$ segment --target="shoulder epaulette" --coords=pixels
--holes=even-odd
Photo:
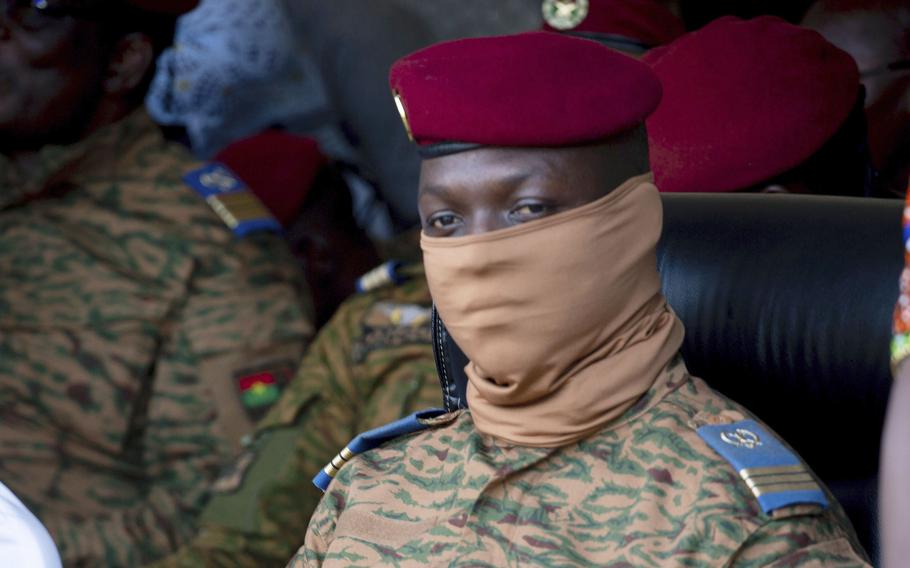
[[[355,456],[375,448],[388,441],[406,435],[422,431],[433,427],[432,420],[448,413],[443,409],[430,409],[417,412],[409,416],[359,435],[355,438],[325,466],[313,480],[314,485],[324,492],[343,465]]]
[[[257,197],[228,167],[218,163],[211,163],[184,176],[184,181],[206,201],[236,236],[243,237],[251,233],[263,231],[281,233],[282,227]]]
[[[766,514],[778,509],[800,504],[816,504],[827,508],[828,502],[825,493],[813,475],[799,457],[753,420],[744,420],[730,424],[705,425],[697,429],[698,434],[713,449],[732,465],[745,482]]]
[[[402,263],[399,261],[391,260],[371,270],[359,278],[356,284],[356,289],[358,293],[363,293],[373,291],[389,285],[399,285],[407,279],[401,272]]]

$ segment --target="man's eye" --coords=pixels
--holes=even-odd
[[[445,229],[452,226],[458,222],[458,217],[453,214],[440,214],[432,217],[429,222],[430,226],[437,229]]]
[[[523,204],[512,210],[511,215],[519,222],[530,220],[544,216],[550,212],[551,207],[545,204],[539,203],[529,203],[527,204]]]

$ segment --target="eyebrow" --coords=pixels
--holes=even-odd
[[[541,175],[543,173],[536,170],[524,173],[519,173],[490,180],[487,183],[503,186],[517,187],[534,177]],[[421,194],[430,194],[439,197],[446,198],[450,198],[458,186],[456,185],[451,186],[441,185],[429,185],[421,188]]]

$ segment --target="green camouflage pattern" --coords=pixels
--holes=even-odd
[[[704,424],[732,423],[749,416],[745,410],[711,390],[703,381],[690,377],[678,358],[639,403],[600,433],[563,448],[529,448],[502,444],[476,431],[468,411],[447,415],[446,424],[397,440],[354,458],[340,470],[310,522],[304,546],[290,562],[289,567],[462,566],[480,567],[631,566],[745,567],[868,566],[845,514],[829,495],[834,506],[796,505],[765,514],[739,474],[704,442],[695,430]]]
[[[312,312],[302,275],[280,236],[262,233],[239,240],[181,177],[199,166],[181,146],[169,143],[142,110],[70,147],[47,147],[27,161],[0,159],[0,477],[48,527],[67,566],[132,566],[161,557],[192,536],[210,484],[252,427],[236,393],[235,378],[249,372],[296,368],[313,333]]]
[[[352,297],[345,302],[313,342],[294,381],[286,389],[281,400],[261,422],[244,455],[217,480],[216,493],[204,511],[198,536],[187,546],[155,567],[251,567],[283,565],[301,543],[310,516],[323,494],[312,485],[312,477],[354,437],[364,431],[381,426],[420,409],[442,405],[431,344],[430,317],[431,300],[421,265],[409,265],[402,270],[408,281]]]

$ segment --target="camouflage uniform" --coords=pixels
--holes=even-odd
[[[430,296],[421,266],[408,266],[404,271],[409,280],[397,286],[389,286],[352,297],[346,301],[313,342],[297,375],[274,408],[259,425],[246,453],[216,483],[215,494],[203,513],[200,532],[191,544],[156,566],[167,567],[223,566],[228,567],[282,565],[293,553],[321,496],[310,480],[340,448],[359,432],[390,422],[418,409],[442,403],[430,339]]]
[[[142,110],[70,147],[46,147],[25,167],[0,157],[0,478],[24,499],[53,535],[66,565],[133,565],[165,554],[191,535],[208,486],[253,423],[242,406],[235,381],[251,373],[293,371],[313,331],[303,279],[280,237],[264,232],[237,239],[204,200],[180,179],[197,165],[181,147],[167,142]]]
[[[765,514],[741,476],[696,431],[700,426],[736,422],[748,416],[742,408],[715,393],[701,380],[690,377],[679,359],[634,407],[603,431],[576,444],[556,449],[518,447],[500,444],[476,431],[468,411],[439,417],[430,430],[401,438],[357,457],[343,467],[312,518],[304,546],[289,566],[649,566],[867,566],[849,523],[836,503],[826,509],[819,505],[790,505]]]

